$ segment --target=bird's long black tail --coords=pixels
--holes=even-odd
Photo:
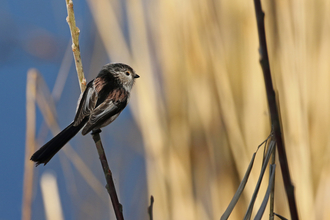
[[[73,122],[58,134],[52,139],[44,145],[37,151],[32,155],[31,160],[35,162],[36,162],[36,166],[43,163],[44,163],[45,166],[53,156],[71,139],[76,135],[85,124],[89,118],[85,118],[78,126],[73,126],[74,122]]]

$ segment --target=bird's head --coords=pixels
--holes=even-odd
[[[125,64],[119,63],[112,63],[104,66],[103,68],[108,70],[116,79],[117,77],[118,82],[122,84],[124,88],[128,91],[130,91],[133,85],[134,85],[135,79],[140,77],[140,76],[136,74],[134,70],[129,66]]]

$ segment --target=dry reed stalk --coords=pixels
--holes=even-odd
[[[35,136],[36,127],[35,123],[36,115],[36,110],[35,105],[36,95],[37,77],[38,73],[36,69],[31,69],[28,71],[27,80],[26,97],[27,101],[26,106],[26,120],[27,118],[26,126],[27,124],[26,133],[26,141],[25,152],[24,169],[23,192],[22,215],[22,220],[31,220],[31,211],[33,188],[34,168],[34,164],[30,162],[30,157],[36,149]]]

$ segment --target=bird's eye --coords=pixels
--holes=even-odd
[[[128,77],[130,74],[127,70],[125,73]]]

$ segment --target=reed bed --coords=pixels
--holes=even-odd
[[[137,81],[129,106],[143,138],[143,156],[146,162],[146,197],[153,195],[156,200],[153,206],[154,220],[187,219],[191,220],[218,219],[225,210],[235,192],[258,145],[267,138],[271,131],[263,78],[259,62],[258,39],[253,1],[234,0],[230,1],[193,1],[89,0],[88,3],[96,25],[99,37],[111,61],[129,63],[142,78]],[[266,34],[274,83],[280,108],[284,136],[300,219],[330,219],[330,210],[326,207],[330,202],[330,159],[329,140],[330,122],[330,101],[328,97],[330,86],[330,64],[327,59],[330,55],[329,18],[330,2],[325,0],[304,1],[263,1],[266,18]],[[259,153],[243,195],[229,219],[242,219],[259,175],[263,155]],[[280,171],[277,167],[275,187],[275,212],[290,219]],[[146,219],[147,205],[144,211],[138,212],[135,219]],[[266,181],[260,191],[265,192],[267,185]],[[262,198],[257,197],[256,206],[262,202]],[[141,198],[134,197],[137,207]],[[96,50],[94,56],[102,54]],[[130,187],[137,187],[133,182]]]

